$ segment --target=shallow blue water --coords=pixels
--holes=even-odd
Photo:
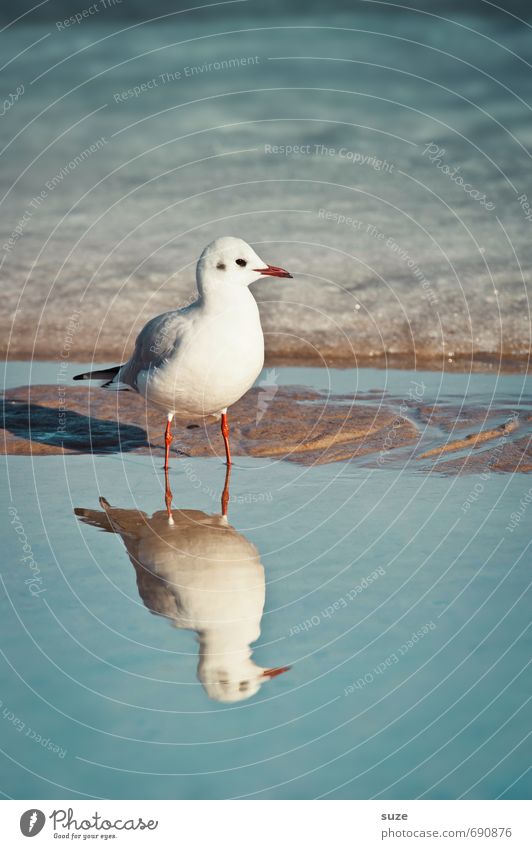
[[[449,477],[422,474],[411,466],[370,470],[341,464],[310,468],[270,460],[238,459],[232,475],[229,520],[242,543],[256,545],[264,571],[266,599],[252,661],[264,669],[290,665],[292,669],[263,683],[256,695],[233,702],[216,701],[199,682],[197,635],[149,612],[137,589],[135,572],[120,535],[86,525],[73,515],[74,508],[98,509],[99,494],[115,506],[152,512],[164,509],[162,472],[157,458],[132,456],[6,458],[9,487],[3,489],[5,536],[1,575],[6,599],[1,625],[3,790],[15,798],[91,797],[132,798],[415,798],[523,798],[529,796],[529,701],[529,525],[525,511],[516,526],[510,517],[530,492],[530,478],[521,474]],[[170,476],[175,508],[218,514],[225,469],[216,459],[174,462]],[[221,596],[219,617],[230,616],[236,597],[232,591]],[[31,560],[22,561],[24,540],[31,548]],[[251,619],[261,609],[250,603]]]

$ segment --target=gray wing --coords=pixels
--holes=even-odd
[[[138,373],[148,369],[160,367],[177,349],[190,323],[191,315],[197,307],[195,303],[183,309],[167,312],[153,318],[146,324],[137,337],[134,351],[128,362],[123,365],[116,378],[119,382],[124,383],[136,389]]]

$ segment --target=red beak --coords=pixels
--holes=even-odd
[[[292,278],[291,274],[282,268],[270,265],[265,268],[261,269],[252,269],[262,276],[272,276],[284,278]]]
[[[290,670],[292,668],[289,666],[282,667],[274,668],[264,670],[263,675],[265,677],[273,678],[281,674]]]

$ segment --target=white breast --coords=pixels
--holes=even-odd
[[[180,417],[200,417],[215,414],[232,405],[249,390],[263,367],[264,357],[264,341],[257,304],[248,289],[242,289],[229,302],[209,304],[194,313],[174,353],[158,368],[139,374],[137,381],[138,390],[151,402]]]
[[[166,585],[169,592],[174,595],[176,612],[171,615],[176,626],[200,631],[212,629],[233,634],[245,646],[258,637],[260,630],[259,624],[265,602],[265,583],[264,570],[257,550],[252,543],[230,526],[217,525],[214,520],[205,522],[187,515],[189,511],[182,511],[176,518],[176,525],[150,529],[138,541],[134,554],[136,562]]]

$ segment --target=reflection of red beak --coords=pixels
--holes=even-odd
[[[269,265],[263,269],[252,269],[263,276],[273,276],[285,278],[292,278],[291,274],[285,270],[279,267]]]
[[[273,668],[264,670],[262,674],[266,677],[272,678],[290,670],[292,668],[289,666],[285,666],[283,667]]]

